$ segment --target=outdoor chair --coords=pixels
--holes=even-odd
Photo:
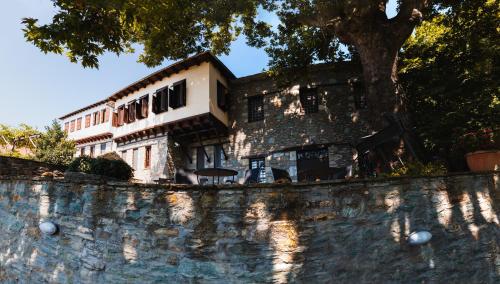
[[[288,183],[292,182],[292,180],[287,170],[275,168],[271,168],[272,170],[273,175],[275,183]]]

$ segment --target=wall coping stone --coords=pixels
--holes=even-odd
[[[31,181],[35,182],[49,181],[53,181],[61,183],[82,184],[101,186],[105,185],[113,187],[134,187],[138,189],[153,189],[173,191],[186,191],[190,190],[197,191],[226,191],[230,190],[237,191],[252,191],[259,190],[264,191],[286,186],[292,189],[301,189],[313,187],[323,187],[327,186],[330,190],[335,186],[337,191],[342,191],[345,186],[349,186],[352,192],[352,185],[359,185],[359,188],[365,188],[369,185],[373,187],[395,184],[409,183],[413,180],[444,180],[452,178],[479,176],[493,176],[500,177],[500,171],[491,171],[487,172],[462,172],[450,173],[446,175],[407,177],[390,177],[366,179],[335,180],[327,181],[287,183],[262,183],[245,185],[239,184],[208,185],[202,185],[164,184],[164,185],[129,182],[125,181],[111,180],[107,177],[77,173],[73,173],[64,177],[51,177],[53,176],[44,177],[38,176],[34,177],[30,176],[0,175],[0,181],[8,180],[13,181]]]

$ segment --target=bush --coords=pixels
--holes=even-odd
[[[438,162],[433,162],[425,164],[418,162],[409,162],[405,164],[405,165],[395,169],[386,176],[392,177],[413,176],[436,176],[443,175],[447,174],[447,168],[442,163]]]
[[[79,157],[74,159],[70,164],[67,171],[77,172],[81,172],[91,174],[100,175],[108,177],[115,178],[121,180],[128,180],[133,177],[133,169],[124,161],[119,157],[119,155],[113,152],[104,155],[97,158],[93,158],[86,156]]]

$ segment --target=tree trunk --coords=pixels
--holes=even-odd
[[[397,68],[398,48],[385,40],[379,36],[371,34],[363,37],[356,41],[356,47],[358,51],[362,65],[364,82],[367,94],[366,95],[368,117],[367,118],[374,130],[380,130],[384,125],[383,114],[398,112],[401,110],[402,104],[398,96],[397,87]]]

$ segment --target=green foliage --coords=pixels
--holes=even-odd
[[[450,6],[422,24],[404,46],[400,64],[400,77],[406,91],[407,105],[420,136],[423,140],[426,148],[433,154],[445,158],[454,166],[454,170],[461,170],[465,165],[462,152],[455,146],[464,134],[486,128],[494,129],[500,127],[500,89],[498,85],[500,70],[500,38],[498,34],[500,9],[498,1],[486,0],[465,0],[461,1],[450,1]]]
[[[25,124],[21,124],[19,127],[15,128],[0,124],[0,155],[22,158],[26,158],[27,159],[32,158],[32,153],[35,147],[34,142],[39,135],[39,131]]]
[[[36,141],[35,158],[40,161],[53,164],[60,165],[68,165],[72,159],[76,151],[75,144],[74,142],[67,139],[67,133],[63,131],[59,123],[55,119],[51,126],[47,126],[45,130]]]
[[[418,161],[416,162],[408,162],[403,166],[394,169],[394,170],[385,176],[390,177],[397,177],[408,176],[412,177],[423,176],[438,176],[447,174],[447,169],[443,163],[436,162],[424,164]]]
[[[91,174],[100,175],[117,179],[122,180],[128,180],[133,177],[133,169],[115,153],[108,153],[97,158],[91,158],[87,156],[77,157],[70,163],[68,167],[68,171],[77,172],[81,172]]]

